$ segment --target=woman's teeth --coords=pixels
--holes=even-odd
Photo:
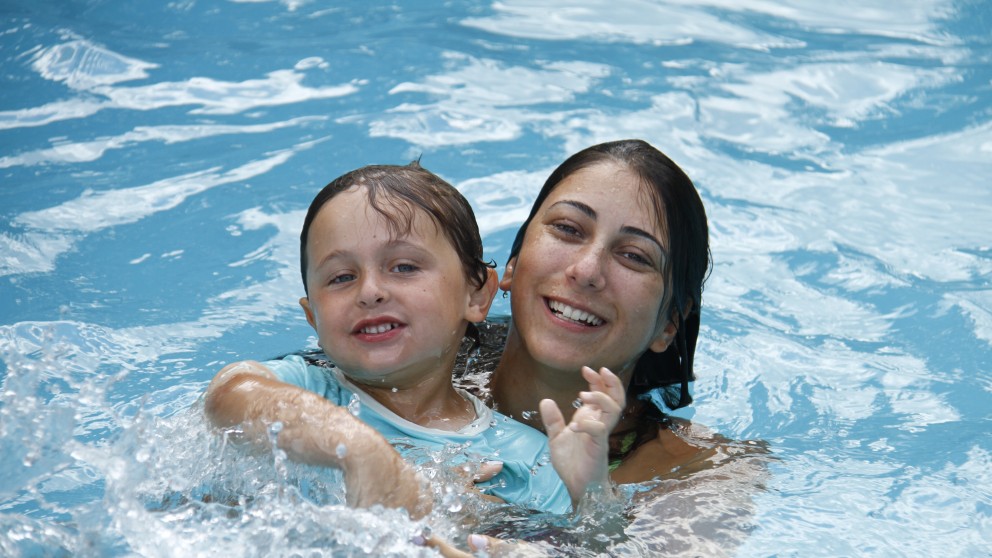
[[[560,316],[573,321],[580,322],[593,326],[597,326],[603,324],[603,319],[589,313],[572,307],[563,303],[557,301],[549,300],[549,307],[554,313]]]

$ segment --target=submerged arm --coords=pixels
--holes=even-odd
[[[378,432],[351,414],[348,410],[334,404],[317,394],[279,381],[270,370],[258,362],[244,361],[227,366],[216,375],[206,392],[205,413],[214,425],[221,427],[241,425],[247,438],[257,444],[268,445],[268,427],[277,422],[283,424],[276,443],[293,460],[314,465],[338,468],[344,472],[348,504],[355,507],[383,506],[404,508],[416,519],[430,511],[430,497],[421,494],[420,483],[416,472]]]

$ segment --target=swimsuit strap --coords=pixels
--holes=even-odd
[[[620,444],[619,453],[612,456],[609,462],[609,471],[612,472],[616,470],[621,464],[624,458],[633,448],[638,436],[637,431],[629,431],[623,435]]]

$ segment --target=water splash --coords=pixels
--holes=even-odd
[[[354,416],[359,416],[361,409],[361,404],[359,396],[357,394],[353,394],[347,406],[348,411]]]

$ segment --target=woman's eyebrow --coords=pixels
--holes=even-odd
[[[642,229],[631,226],[623,226],[620,231],[623,234],[631,235],[641,237],[656,244],[662,253],[667,255],[667,251],[661,242],[652,234]],[[555,203],[551,206],[562,204],[575,208],[594,220],[597,219],[597,213],[593,208],[584,203],[578,201],[565,199]]]
[[[597,214],[595,210],[591,207],[584,203],[578,201],[570,200],[565,199],[557,202],[550,207],[553,207],[560,204],[564,204],[575,208],[585,214],[589,217],[593,219],[597,219]]]
[[[658,239],[650,233],[639,228],[630,226],[623,226],[620,231],[621,233],[640,237],[650,241],[657,245],[662,254],[667,255],[667,251]]]

